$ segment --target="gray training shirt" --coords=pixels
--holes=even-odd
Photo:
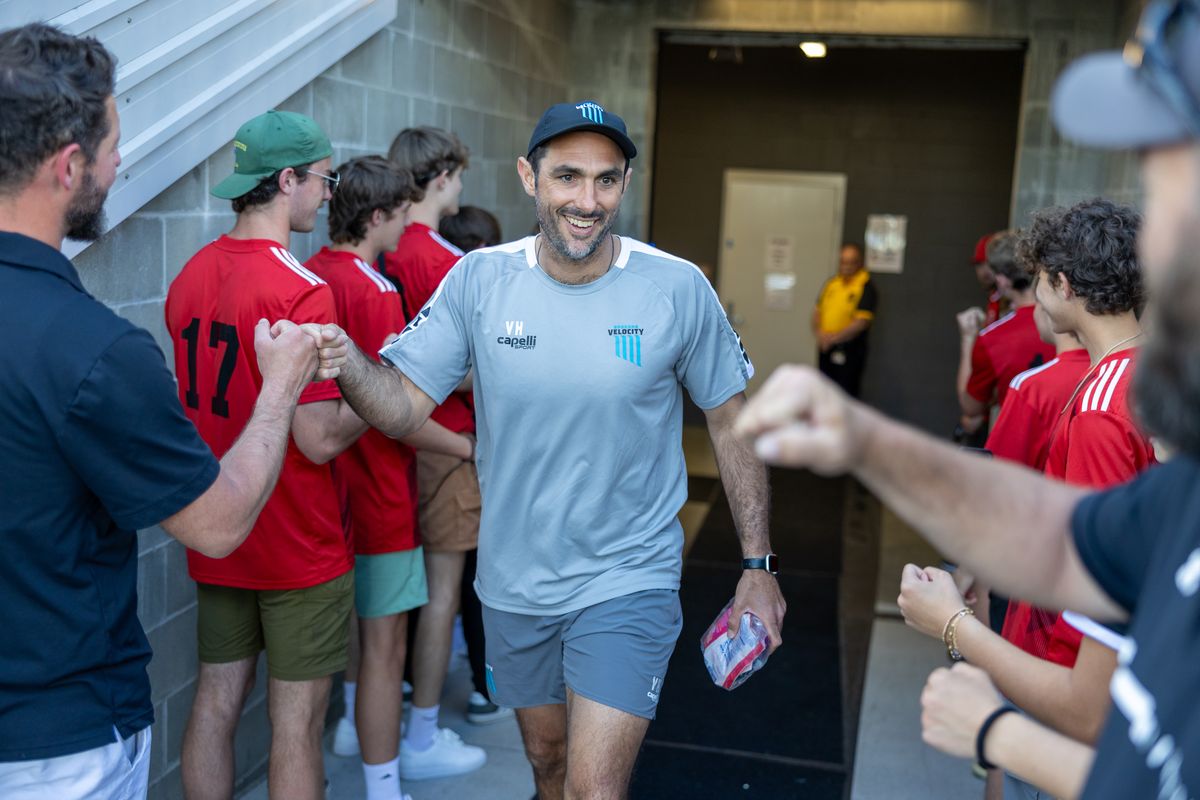
[[[553,280],[535,263],[534,236],[471,253],[461,259],[399,338],[380,352],[439,404],[459,385],[473,365],[478,440],[477,465],[483,498],[476,589],[483,604],[512,613],[557,615],[647,589],[678,589],[684,536],[676,515],[688,497],[682,445],[682,384],[700,408],[713,409],[743,390],[754,370],[708,281],[694,265],[632,239],[620,237],[620,254],[611,270],[594,282],[569,286]]]

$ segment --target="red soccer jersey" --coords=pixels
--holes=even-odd
[[[385,255],[384,271],[402,286],[405,319],[410,321],[432,296],[445,276],[464,254],[427,225],[413,221],[405,228],[396,250]],[[475,431],[473,407],[467,393],[454,392],[432,413],[432,419],[452,431],[462,433]]]
[[[343,501],[341,514],[357,555],[374,555],[413,549],[418,545],[416,463],[413,449],[370,428],[358,441],[335,459],[334,477]],[[400,332],[405,326],[404,314],[396,288],[372,267],[352,253],[323,248],[304,265],[326,281],[333,293],[337,316],[347,333],[365,353],[375,355],[387,336]]]
[[[1090,361],[1087,350],[1077,349],[1064,352],[1046,364],[1023,372],[1011,381],[1005,400],[986,446],[995,456],[1017,462],[1041,471],[1044,467],[1052,434],[1080,381],[1089,367]],[[1031,654],[1043,658],[1047,657],[1051,631],[1058,614],[1014,599],[1009,602],[1002,633],[1004,638]]]
[[[1055,356],[1055,348],[1041,340],[1033,318],[1034,305],[1019,308],[981,331],[972,351],[972,369],[966,391],[978,401],[986,405],[1003,403],[1010,383],[1018,374],[1052,360]]]
[[[1125,483],[1156,462],[1152,442],[1137,427],[1128,403],[1128,398],[1137,351],[1131,348],[1106,356],[1091,372],[1053,436],[1045,469],[1046,474],[1073,484],[1102,489]],[[1060,615],[1056,620],[1050,633],[1047,659],[1065,666],[1074,666],[1082,638],[1079,630],[1065,622]]]
[[[997,420],[988,438],[986,447],[994,456],[1017,462],[1041,471],[1045,463],[1052,431],[1062,412],[1089,366],[1089,356],[1084,348],[1064,352],[1047,363],[1021,373],[1012,380]]]
[[[245,428],[262,385],[254,343],[254,330],[259,319],[325,323],[337,320],[330,288],[278,243],[264,240],[237,240],[224,236],[200,250],[186,265],[170,286],[165,307],[166,324],[174,343],[175,365],[181,401],[202,437],[218,457],[222,457]],[[246,541],[226,559],[212,559],[188,550],[189,574],[201,583],[265,590],[306,588],[341,576],[353,566],[353,556],[342,527],[330,466],[309,461],[290,438],[278,483]],[[330,381],[308,386],[301,395],[300,404],[336,399],[340,396],[336,383]]]

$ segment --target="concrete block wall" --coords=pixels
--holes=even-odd
[[[535,220],[531,204],[518,183],[514,166],[542,109],[551,103],[567,99],[566,56],[574,10],[563,0],[493,0],[400,0],[396,20],[278,107],[312,115],[332,139],[335,163],[366,153],[385,153],[394,135],[405,126],[428,124],[454,129],[471,149],[471,164],[464,177],[463,203],[482,206],[496,213],[508,238],[526,235]],[[173,354],[163,321],[163,305],[169,284],[195,251],[233,226],[234,218],[228,203],[211,196],[208,190],[232,170],[232,146],[225,146],[74,259],[84,284],[95,296],[154,335],[169,363]],[[139,613],[155,653],[149,668],[156,714],[151,772],[151,799],[182,797],[179,758],[197,675],[195,586],[187,576],[185,549],[157,528],[140,532],[139,575]],[[258,680],[239,729],[237,748],[239,786],[257,779],[265,769],[270,732],[265,699],[266,675],[261,662]],[[326,242],[324,214],[313,233],[294,236],[290,249],[304,260]]]

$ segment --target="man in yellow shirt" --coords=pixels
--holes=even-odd
[[[838,272],[825,283],[819,295],[812,317],[812,329],[817,339],[819,351],[818,365],[821,372],[827,375],[853,397],[859,397],[862,372],[865,366],[869,329],[877,307],[877,293],[864,264],[862,247],[848,242],[841,248]]]

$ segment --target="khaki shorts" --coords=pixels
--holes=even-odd
[[[481,497],[475,464],[450,456],[418,450],[417,461],[419,522],[422,545],[426,551],[443,552],[463,552],[477,548],[480,522]]]
[[[228,663],[255,656],[265,648],[269,675],[277,680],[304,681],[326,677],[345,668],[347,663],[348,621],[354,598],[354,573],[353,569],[343,575],[312,587],[290,590],[255,590],[198,583],[197,588],[199,658],[204,663]]]

